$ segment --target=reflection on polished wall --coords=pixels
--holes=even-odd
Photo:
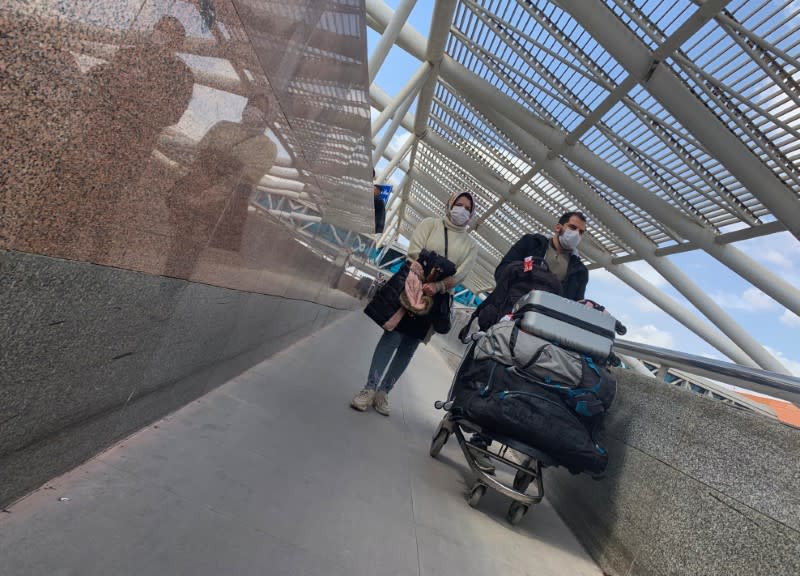
[[[341,289],[356,283],[344,271],[355,252],[368,250],[373,219],[367,91],[366,27],[363,1],[341,0],[5,0],[0,3],[0,405],[0,507],[121,438],[203,394],[279,350],[327,325],[360,304]]]
[[[364,11],[362,1],[176,0],[128,0],[121,2],[35,0],[9,0],[0,9],[0,78],[0,121],[4,134],[1,147],[0,248],[85,261],[268,294],[324,300],[333,270],[330,261],[297,242],[296,227],[255,206],[254,200],[260,192],[289,195],[294,202],[316,211],[323,221],[358,232],[368,232],[372,209]]]

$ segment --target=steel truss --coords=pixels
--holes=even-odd
[[[669,8],[647,0],[508,0],[489,3],[473,0],[437,2],[427,40],[406,22],[415,2],[403,0],[396,14],[380,0],[366,0],[368,25],[383,36],[370,61],[370,100],[380,114],[373,126],[374,158],[390,161],[379,177],[383,182],[399,169],[405,176],[390,206],[381,245],[408,234],[422,217],[439,213],[450,190],[470,189],[480,198],[478,216],[472,223],[480,249],[478,265],[466,284],[475,293],[492,288],[492,268],[510,245],[524,233],[548,231],[561,212],[578,208],[590,217],[590,234],[580,247],[589,267],[604,267],[734,361],[787,374],[786,368],[667,257],[694,249],[704,251],[795,314],[800,314],[800,290],[733,246],[732,242],[787,230],[800,238],[800,88],[800,36],[787,3],[783,17],[768,6],[717,0],[676,2]],[[392,43],[420,60],[420,68],[396,97],[389,96],[373,81]],[[708,321],[648,283],[625,264],[642,259],[667,279]],[[400,151],[387,145],[400,127],[411,134]],[[416,114],[407,113],[416,98]]]

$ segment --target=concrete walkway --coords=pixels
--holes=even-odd
[[[509,501],[490,492],[475,511],[464,500],[470,473],[454,440],[435,461],[427,453],[432,432],[441,414],[433,409],[432,402],[446,393],[452,372],[434,349],[423,346],[391,397],[393,414],[387,419],[374,412],[356,413],[347,404],[364,380],[379,329],[361,313],[354,313],[245,373],[215,391],[51,483],[0,514],[0,572],[4,575],[137,575],[323,575],[327,576],[430,575],[476,576],[497,575],[598,575],[602,574],[546,502],[534,508],[516,529],[508,525],[504,517]]]

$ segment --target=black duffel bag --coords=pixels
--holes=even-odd
[[[454,400],[452,411],[453,417],[461,417],[479,426],[490,436],[494,433],[505,436],[542,451],[573,473],[587,472],[600,475],[608,464],[608,455],[598,438],[602,423],[602,416],[581,417],[560,392],[522,377],[511,368],[492,360],[471,361],[470,366],[459,373],[453,392]]]

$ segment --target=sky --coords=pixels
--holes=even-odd
[[[729,269],[700,250],[671,256],[669,260],[678,266],[700,286],[741,326],[774,355],[796,376],[800,375],[800,319]],[[722,354],[607,271],[592,270],[586,296],[601,303],[628,326],[627,339],[717,359],[725,359]],[[800,242],[787,231],[733,244],[739,249],[794,286],[800,286]],[[391,50],[376,79],[376,84],[390,95],[396,95],[419,66],[419,61],[395,45]],[[702,317],[686,299],[644,261],[627,265],[668,295]],[[427,37],[433,8],[433,0],[418,0],[408,22],[419,32]],[[370,53],[380,39],[377,33],[368,29],[368,46]],[[409,134],[400,129],[390,145],[397,148]],[[385,0],[395,10],[399,0]],[[394,177],[394,185],[398,183],[403,174],[398,171]],[[378,174],[387,161],[383,159],[377,166]],[[378,113],[373,108],[373,119]]]

